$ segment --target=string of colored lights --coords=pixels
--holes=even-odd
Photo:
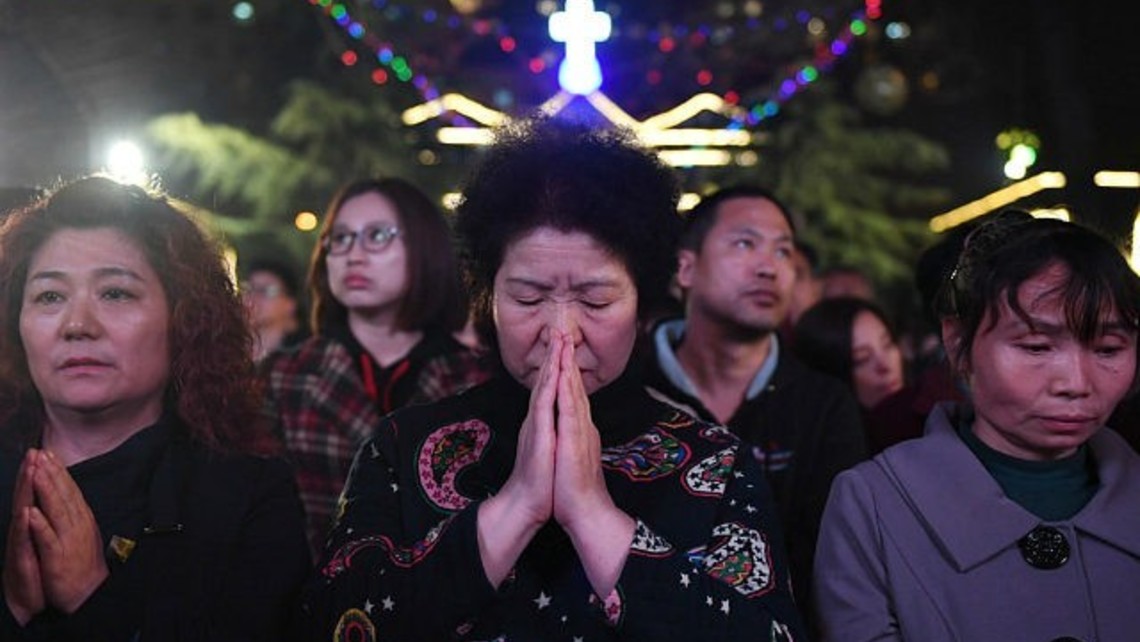
[[[810,84],[819,79],[821,72],[829,71],[837,61],[851,50],[851,43],[854,38],[864,35],[868,29],[866,21],[872,15],[882,15],[877,12],[859,10],[835,39],[827,45],[816,48],[812,63],[801,67],[780,82],[775,95],[748,108],[743,117],[736,117],[730,127],[755,126],[779,113],[782,105]],[[868,6],[873,4],[878,7],[878,0],[868,0]],[[726,95],[726,101],[733,103],[737,102]]]
[[[867,33],[867,22],[881,17],[881,0],[865,0],[863,8],[853,13],[839,34],[826,45],[816,46],[811,63],[803,65],[778,83],[775,95],[757,102],[732,119],[729,128],[753,127],[779,114],[783,104],[815,81],[851,50],[852,40]],[[369,49],[378,65],[371,75],[372,81],[379,85],[386,84],[393,74],[399,81],[413,84],[426,102],[438,98],[441,94],[428,77],[412,70],[406,57],[397,54],[394,45],[373,33],[366,24],[354,18],[345,4],[331,0],[306,0],[309,4],[318,7],[353,39]],[[508,54],[516,52],[517,43],[503,23],[484,19],[468,20],[457,14],[443,15],[429,8],[417,14],[427,23],[442,22],[453,30],[468,25],[477,36],[493,35],[499,39],[499,48]],[[657,36],[658,49],[665,53],[677,50],[674,36],[685,37],[692,43],[702,45],[708,40],[709,27],[703,25],[693,29],[683,25],[670,25],[648,32],[650,40]],[[408,10],[404,7],[382,0],[373,0],[372,7],[396,15]],[[551,65],[541,55],[528,59],[528,69],[535,74],[545,71]],[[352,49],[346,49],[341,55],[341,62],[348,67],[359,63],[359,55]],[[698,72],[696,80],[703,87],[713,83],[712,70],[703,69]],[[731,89],[724,93],[724,99],[731,104],[739,103],[739,93]],[[806,25],[813,19],[809,12],[801,11],[796,16],[796,21]],[[745,22],[751,28],[756,28],[760,21],[753,16]],[[654,70],[650,70],[648,77],[650,84],[654,84]],[[443,114],[444,119],[453,120],[453,116]],[[660,81],[660,71],[655,77]]]
[[[392,74],[401,82],[410,82],[427,101],[439,97],[439,92],[425,75],[415,73],[409,65],[406,57],[397,54],[394,46],[370,31],[367,25],[352,16],[345,4],[331,0],[306,0],[309,4],[318,7],[354,40],[360,42],[373,53],[376,61],[380,65],[371,74],[372,80],[377,84],[386,84]],[[347,66],[353,66],[359,61],[359,57],[353,49],[346,49],[341,55],[341,62]]]

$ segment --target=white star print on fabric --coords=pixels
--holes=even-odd
[[[739,479],[744,477],[744,473],[739,471],[734,471],[734,477]]]
[[[549,606],[551,602],[550,596],[547,596],[543,590],[538,597],[534,600],[539,610],[543,609]]]
[[[725,615],[729,614],[730,610],[730,604],[729,600],[725,599],[726,600],[722,600],[720,609]]]
[[[393,493],[398,492],[399,488],[398,484],[394,482],[390,484],[390,487]]]
[[[686,588],[690,586],[691,581],[687,573],[680,573],[680,582],[682,586]]]
[[[749,504],[745,506],[745,510],[749,513],[753,513],[757,512],[758,509],[754,506],[750,504]]]
[[[710,596],[706,596],[706,605],[711,606],[714,604],[713,598]]]
[[[369,614],[371,614],[374,607],[374,605],[369,601],[371,600],[366,600],[365,604],[364,605],[364,611]]]
[[[394,610],[395,601],[390,596],[386,596],[382,601],[383,610],[390,611]]]

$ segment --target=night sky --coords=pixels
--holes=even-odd
[[[101,0],[29,3],[0,0],[0,187],[20,186],[85,171],[106,139],[162,112],[196,111],[206,120],[262,129],[282,101],[289,78],[339,72],[333,51],[344,34],[302,0],[263,0],[254,26],[236,27],[228,18],[225,0],[205,2]],[[1140,131],[1135,104],[1140,96],[1140,58],[1133,43],[1134,24],[1122,12],[1125,2],[1029,2],[884,0],[885,21],[901,19],[913,25],[908,42],[865,45],[834,71],[838,80],[851,85],[870,58],[902,70],[911,81],[909,100],[901,111],[879,119],[878,124],[911,127],[947,145],[955,166],[945,179],[962,203],[1002,186],[1001,161],[992,136],[1006,126],[1030,128],[1042,138],[1041,158],[1033,170],[1060,169],[1071,177],[1066,192],[1042,196],[1074,205],[1103,227],[1124,228],[1136,210],[1138,191],[1093,189],[1089,178],[1096,169],[1140,170]],[[620,2],[626,20],[643,20],[687,6],[678,0]],[[516,27],[534,12],[532,2],[499,2],[497,10]],[[915,82],[927,71],[936,74],[938,87],[924,89]]]

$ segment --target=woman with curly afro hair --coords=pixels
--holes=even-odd
[[[535,120],[504,130],[465,186],[456,221],[479,318],[489,328],[499,368],[493,379],[450,399],[393,412],[358,453],[320,571],[303,598],[314,639],[493,640],[678,640],[800,639],[801,623],[791,597],[786,560],[772,497],[756,460],[728,430],[698,420],[648,394],[632,358],[640,329],[667,294],[678,225],[676,177],[659,159],[624,133],[555,120]]]

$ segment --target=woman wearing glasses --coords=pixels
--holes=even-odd
[[[376,431],[381,416],[407,404],[430,401],[456,394],[488,376],[478,354],[452,338],[467,321],[467,303],[461,288],[449,229],[440,212],[420,190],[402,179],[388,178],[353,182],[342,187],[332,199],[310,261],[308,279],[312,309],[312,336],[296,348],[271,355],[261,364],[266,386],[266,411],[271,414],[293,462],[305,508],[309,541],[314,554],[323,548],[339,494],[357,448]]]

